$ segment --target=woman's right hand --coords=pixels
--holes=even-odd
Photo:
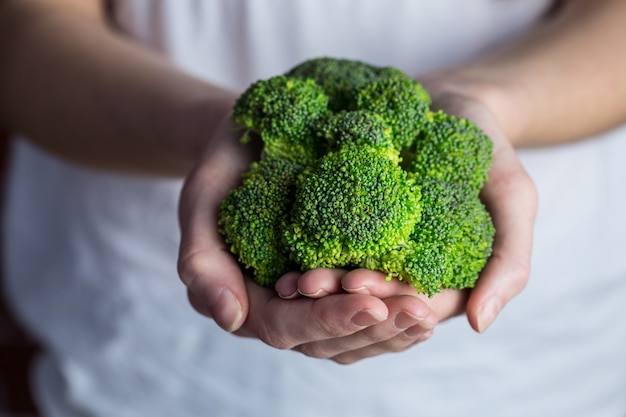
[[[260,287],[244,274],[218,231],[217,222],[220,203],[230,190],[239,184],[242,173],[248,170],[249,164],[260,157],[259,147],[253,143],[241,144],[230,121],[226,116],[211,139],[207,138],[207,144],[195,167],[187,177],[181,194],[179,212],[181,235],[179,262],[180,277],[187,287],[190,302],[199,313],[211,318],[225,330],[243,336],[256,338],[277,349],[291,349],[312,357],[329,358],[341,363],[349,363],[386,352],[402,350],[428,337],[437,322],[435,315],[421,299],[401,295],[382,300],[378,297],[365,294],[338,293],[321,298],[297,297],[295,291],[281,297],[272,289]],[[346,273],[339,270],[314,270],[303,275],[335,278]],[[289,273],[284,278],[288,281],[298,280],[300,273]]]

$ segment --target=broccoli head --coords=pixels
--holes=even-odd
[[[287,244],[294,260],[304,269],[323,267],[342,267],[358,265],[369,258],[376,257],[406,242],[420,217],[420,193],[413,181],[385,151],[372,146],[360,146],[352,144],[342,147],[338,152],[330,152],[321,159],[318,166],[304,171],[300,176],[292,213],[291,224],[286,233]]]
[[[302,63],[290,70],[286,75],[292,77],[303,79],[312,79],[323,89],[330,98],[329,107],[332,111],[337,111],[354,109],[357,92],[370,82],[378,78],[380,70],[375,66],[359,61],[326,57],[322,57],[309,60]]]
[[[285,158],[299,162],[306,161],[317,156],[317,146],[312,133],[317,121],[325,117],[327,113],[328,98],[321,87],[311,80],[300,79],[283,76],[277,76],[266,80],[260,80],[253,84],[238,98],[233,111],[233,120],[237,123],[260,135],[264,143],[264,151],[268,156]]]
[[[419,292],[432,295],[444,288],[471,288],[491,253],[494,231],[490,216],[478,197],[492,164],[492,142],[479,128],[467,120],[430,110],[430,97],[422,86],[397,68],[375,66],[359,61],[322,57],[304,62],[284,74],[253,83],[234,104],[233,120],[246,129],[259,135],[264,143],[261,157],[244,176],[242,184],[231,192],[222,204],[219,221],[220,231],[243,266],[250,269],[257,283],[271,287],[282,274],[292,269],[306,270],[314,268],[369,268],[411,284]]]
[[[434,179],[427,179],[420,186],[422,197],[422,218],[411,233],[409,246],[387,253],[382,258],[379,269],[411,284],[420,292],[432,295],[444,288],[460,289],[473,287],[481,271],[490,255],[495,231],[490,216],[478,197],[467,185]]]
[[[400,150],[411,145],[424,126],[425,122],[425,117],[429,110],[430,98],[425,89],[416,81],[405,75],[401,76],[394,71],[387,71],[388,77],[383,77],[364,86],[358,93],[356,109],[367,110],[381,115],[391,128],[396,148]]]
[[[373,146],[382,150],[386,148],[389,158],[399,162],[399,153],[396,149],[392,137],[391,130],[383,118],[376,113],[368,111],[346,111],[333,114],[320,124],[319,132],[330,151],[335,151],[345,145],[352,144],[360,146]]]
[[[420,176],[441,179],[446,181],[463,183],[469,186],[475,191],[479,191],[488,177],[488,173],[492,163],[492,142],[483,131],[467,119],[460,118],[440,112],[431,113],[423,129],[418,136],[411,151],[413,154],[409,169]]]
[[[269,157],[251,165],[251,169],[244,175],[242,185],[231,191],[222,203],[219,216],[220,231],[225,237],[226,243],[230,244],[231,252],[238,255],[240,262],[247,268],[251,268],[256,281],[262,285],[271,285],[277,278],[295,267],[283,242],[283,232],[289,223],[289,213],[292,205],[297,175],[302,171],[301,166],[285,159]]]

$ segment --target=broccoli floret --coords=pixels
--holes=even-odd
[[[393,141],[391,129],[381,115],[368,111],[346,111],[331,115],[320,124],[319,133],[324,139],[330,151],[336,151],[341,147],[350,144],[354,144],[360,146],[366,146],[370,145],[381,149],[386,149],[390,159],[399,162],[399,153],[396,149]]]
[[[330,97],[329,108],[333,111],[337,111],[354,109],[356,102],[356,96],[358,92],[364,86],[379,77],[380,69],[372,65],[359,61],[326,57],[322,57],[309,60],[302,63],[287,72],[286,76],[304,79],[311,79],[321,86],[326,93]]]
[[[233,120],[263,139],[261,158],[244,177],[242,185],[231,192],[222,204],[219,223],[221,232],[244,267],[252,269],[256,282],[270,287],[283,274],[292,269],[365,267],[409,283],[418,291],[431,296],[444,288],[471,288],[491,253],[494,231],[490,216],[478,197],[492,164],[492,142],[479,128],[467,120],[430,110],[430,97],[421,85],[396,68],[374,66],[363,62],[324,57],[306,61],[284,74],[254,83],[241,95],[234,108]]]
[[[322,87],[330,99],[328,107],[333,112],[356,110],[370,110],[381,115],[392,129],[395,145],[398,150],[411,144],[423,125],[423,120],[431,101],[428,92],[416,81],[400,70],[392,67],[378,67],[361,61],[323,57],[306,61],[287,72],[287,76],[313,80]]]
[[[343,147],[338,152],[331,152],[324,156],[317,167],[305,170],[300,176],[292,213],[292,222],[286,233],[288,247],[295,261],[304,269],[323,267],[344,267],[357,265],[405,243],[419,218],[421,209],[419,190],[406,172],[381,149],[373,146],[351,144]]]
[[[476,194],[467,185],[447,182],[436,179],[425,179],[420,188],[422,195],[422,217],[410,237],[410,244],[400,250],[390,252],[383,256],[379,269],[413,285],[418,291],[432,296],[444,288],[460,289],[473,287],[481,271],[490,255],[495,231],[489,214]]]
[[[405,75],[399,75],[397,71],[388,70],[383,73],[389,76],[382,77],[365,85],[358,93],[356,108],[360,110],[367,110],[381,115],[391,128],[395,146],[399,150],[410,146],[425,125],[425,115],[429,112],[430,99],[428,94],[418,82]]]
[[[289,212],[293,203],[297,175],[301,172],[302,166],[283,159],[269,157],[252,164],[250,170],[243,177],[242,185],[231,191],[222,203],[219,218],[220,232],[224,235],[226,243],[230,244],[231,252],[239,256],[239,261],[247,268],[252,268],[254,279],[261,285],[272,285],[279,276],[297,267],[290,260],[289,253],[283,243],[282,231],[287,228]]]
[[[278,76],[265,80],[260,80],[250,86],[238,99],[233,110],[233,120],[239,124],[260,135],[264,143],[264,151],[268,156],[285,158],[298,162],[305,162],[318,157],[320,145],[314,142],[315,137],[312,133],[318,121],[326,116],[328,111],[328,98],[321,87],[313,81],[283,76]]]
[[[487,179],[489,170],[492,164],[492,142],[483,131],[467,119],[454,117],[440,111],[430,114],[423,130],[419,135],[411,151],[413,155],[410,163],[410,170],[421,176],[441,179],[447,181],[466,184],[476,191],[480,190]]]

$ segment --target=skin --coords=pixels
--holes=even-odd
[[[293,349],[311,357],[329,358],[339,363],[351,363],[384,353],[404,350],[429,338],[437,323],[465,312],[472,327],[482,333],[507,303],[524,288],[529,274],[533,224],[537,205],[535,188],[515,154],[515,147],[553,145],[578,139],[610,128],[626,120],[626,86],[621,75],[626,72],[626,55],[613,53],[620,50],[626,5],[622,0],[568,1],[555,16],[512,45],[467,64],[420,77],[433,96],[435,107],[469,118],[482,127],[494,142],[495,162],[482,196],[493,216],[497,231],[494,254],[472,291],[446,291],[430,299],[418,296],[404,284],[384,281],[382,275],[371,271],[318,270],[284,275],[274,291],[258,287],[241,272],[215,228],[219,203],[258,153],[258,147],[238,144],[228,117],[237,93],[207,83],[175,69],[162,57],[115,33],[108,25],[98,0],[0,0],[0,124],[28,135],[38,145],[73,162],[107,170],[146,175],[186,177],[178,211],[182,234],[178,269],[193,307],[229,332],[256,338],[279,349]]]

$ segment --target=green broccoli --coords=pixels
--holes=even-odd
[[[410,283],[421,293],[432,295],[444,288],[462,289],[472,287],[490,255],[495,231],[490,216],[478,197],[469,186],[458,183],[453,183],[431,178],[420,184],[422,196],[422,218],[410,237],[408,245],[384,255],[376,269]]]
[[[411,154],[409,170],[421,176],[436,178],[452,182],[459,182],[467,185],[478,192],[488,178],[488,173],[492,163],[492,142],[482,130],[468,120],[443,113],[440,111],[429,115],[423,129],[415,140],[414,145],[404,155]]]
[[[315,137],[312,133],[317,121],[325,117],[328,111],[328,98],[321,87],[313,81],[283,76],[278,76],[265,80],[260,80],[253,84],[238,98],[233,111],[233,120],[240,125],[260,135],[264,143],[264,151],[268,156],[284,158],[299,162],[304,162],[318,156],[318,145],[314,141]]]
[[[378,67],[359,61],[324,57],[307,61],[290,70],[286,75],[313,80],[319,84],[330,98],[329,109],[335,112],[346,110],[369,110],[382,116],[393,131],[394,141],[398,150],[411,144],[422,127],[425,116],[429,109],[430,98],[426,90],[415,80],[407,76],[404,72],[392,67]]]
[[[318,133],[327,145],[328,151],[335,151],[345,145],[352,143],[361,146],[371,145],[386,150],[390,159],[399,162],[399,153],[395,148],[391,129],[386,123],[384,118],[376,113],[369,111],[343,111],[343,112],[332,114],[325,120],[319,123]]]
[[[350,110],[355,109],[356,103],[356,95],[364,86],[375,80],[379,77],[380,69],[372,65],[359,61],[323,57],[306,61],[293,68],[287,72],[286,76],[302,79],[311,79],[321,86],[330,99],[329,104],[329,108],[333,111]]]
[[[412,179],[394,160],[389,158],[384,147],[350,144],[324,156],[317,167],[306,170],[300,175],[291,217],[291,225],[287,228],[286,239],[293,258],[304,269],[323,267],[353,266],[379,255],[407,242],[420,216],[420,194]]]
[[[386,71],[387,76],[371,82],[364,86],[358,93],[355,106],[359,110],[367,110],[381,115],[391,128],[396,148],[400,150],[411,145],[425,125],[425,118],[429,111],[430,99],[428,94],[418,82],[406,76],[400,76],[391,71]]]
[[[489,214],[478,197],[492,164],[492,143],[480,129],[467,120],[430,110],[430,97],[421,85],[396,68],[375,66],[359,61],[322,57],[304,62],[284,74],[253,83],[238,99],[233,112],[233,120],[246,129],[259,135],[264,143],[261,157],[244,176],[242,185],[231,192],[222,204],[219,219],[220,231],[244,267],[250,268],[257,283],[271,287],[281,275],[292,269],[306,270],[319,267],[338,268],[370,268],[411,284],[417,291],[431,296],[444,288],[471,288],[490,255],[495,231]]]
[[[297,176],[303,167],[285,159],[268,157],[251,165],[251,169],[244,175],[242,185],[231,191],[222,203],[219,218],[220,231],[225,237],[226,243],[230,244],[231,252],[239,256],[240,262],[247,268],[252,268],[255,279],[260,285],[272,285],[276,279],[296,266],[291,261],[287,250],[283,243],[283,232],[289,223],[289,213],[292,206]]]

